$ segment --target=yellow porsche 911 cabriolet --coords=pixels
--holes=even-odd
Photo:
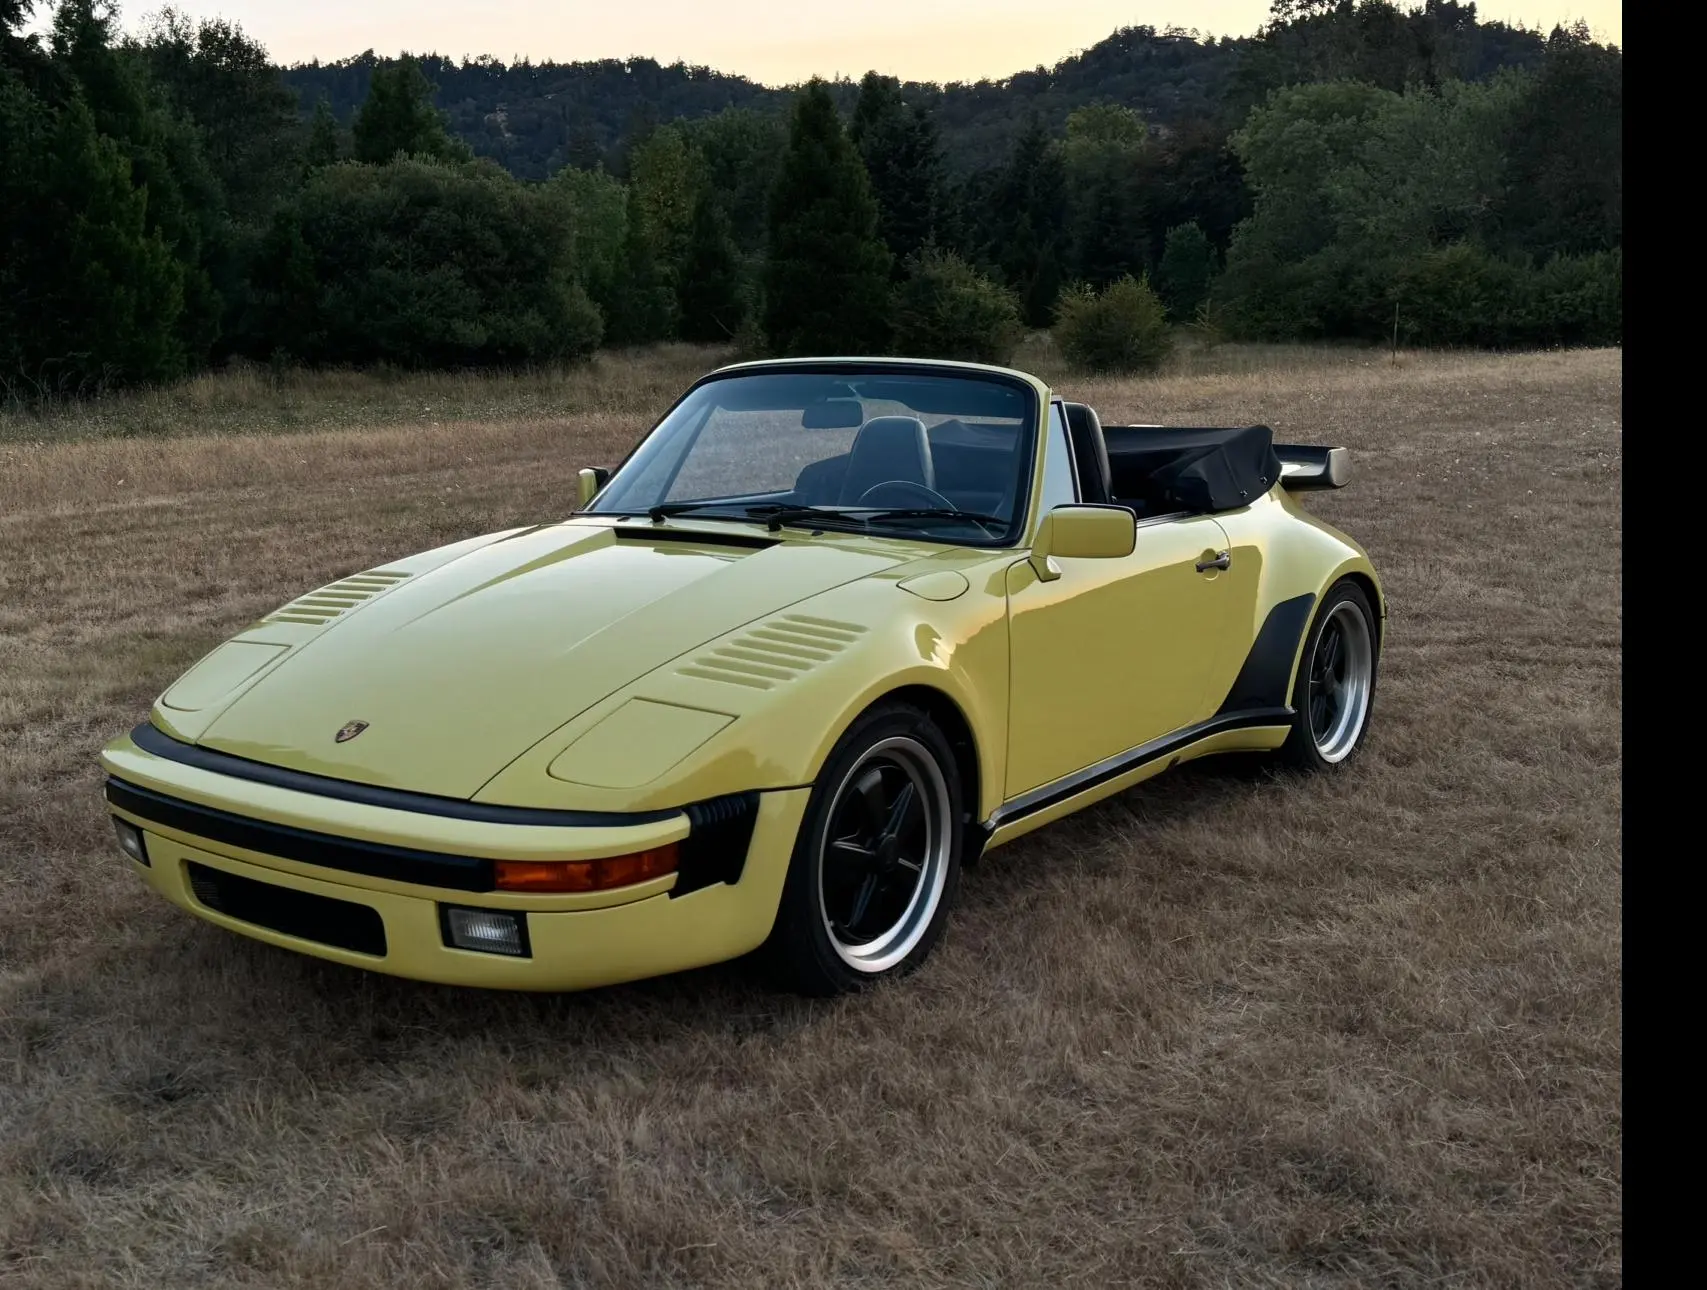
[[[208,654],[159,698],[148,721],[105,748],[106,799],[131,869],[168,900],[217,925],[299,952],[421,980],[537,990],[577,989],[690,968],[761,950],[785,984],[813,994],[842,992],[919,964],[940,936],[966,860],[1181,762],[1215,752],[1266,750],[1302,769],[1331,769],[1354,754],[1369,725],[1386,610],[1371,562],[1356,544],[1301,509],[1298,491],[1343,485],[1350,464],[1342,448],[1275,446],[1267,428],[1114,427],[1018,371],[934,361],[796,360],[729,366],[696,382],[616,471],[582,470],[578,511],[565,519],[468,540],[351,575],[290,602]]]

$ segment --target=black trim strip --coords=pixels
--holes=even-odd
[[[343,900],[247,878],[213,866],[191,861],[186,864],[192,892],[201,905],[238,922],[315,943],[382,959],[388,954],[387,938],[383,919],[376,909],[360,902]]]
[[[1263,726],[1275,726],[1289,724],[1296,713],[1289,706],[1220,715],[1122,753],[1021,795],[999,807],[985,826],[991,831],[1048,808],[1157,760],[1167,757],[1204,738],[1231,730]]]
[[[672,899],[712,885],[737,883],[742,875],[758,813],[759,793],[754,791],[701,801],[686,808],[690,823],[690,835],[680,844],[676,885],[667,893]]]
[[[386,788],[280,767],[181,742],[146,722],[131,731],[132,742],[147,752],[183,764],[240,779],[350,802],[443,817],[491,823],[536,825],[556,827],[620,827],[659,822],[679,815],[679,810],[658,810],[627,813],[514,807],[474,802],[430,794]]]
[[[1307,593],[1277,603],[1271,607],[1228,694],[1218,709],[1217,716],[1256,709],[1279,707],[1288,704],[1291,692],[1293,665],[1316,598],[1313,593]]]
[[[764,549],[779,545],[779,539],[764,538],[753,534],[730,533],[698,530],[683,530],[654,526],[643,528],[631,524],[611,526],[618,540],[688,543],[701,545]],[[753,522],[747,519],[732,519],[732,522]],[[707,515],[699,518],[712,519],[719,517]]]
[[[494,891],[493,869],[491,860],[431,852],[341,837],[258,820],[173,798],[109,776],[104,789],[108,802],[141,818],[215,842],[320,867],[420,885],[472,892]]]

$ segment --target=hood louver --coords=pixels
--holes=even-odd
[[[858,639],[867,630],[859,625],[799,615],[785,615],[769,620],[731,640],[692,657],[677,674],[707,680],[766,690],[795,679],[831,658]]]
[[[322,625],[333,620],[344,612],[407,579],[410,575],[404,571],[376,570],[342,579],[292,601],[261,621],[272,623],[279,622]]]

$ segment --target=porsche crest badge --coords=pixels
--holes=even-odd
[[[368,728],[369,723],[361,720],[353,720],[348,722],[338,730],[335,736],[335,742],[342,743],[352,740]]]

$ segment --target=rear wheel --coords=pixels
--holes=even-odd
[[[1295,713],[1292,729],[1280,752],[1283,759],[1303,769],[1323,770],[1346,762],[1361,746],[1372,712],[1378,661],[1378,641],[1373,610],[1363,590],[1354,582],[1345,579],[1332,587],[1322,601],[1306,640],[1292,696]]]
[[[949,743],[927,715],[907,704],[882,704],[861,717],[836,745],[814,789],[793,855],[766,956],[782,983],[807,995],[832,995],[858,989],[879,978],[910,970],[926,957],[940,935],[957,886],[961,855],[961,792]]]

